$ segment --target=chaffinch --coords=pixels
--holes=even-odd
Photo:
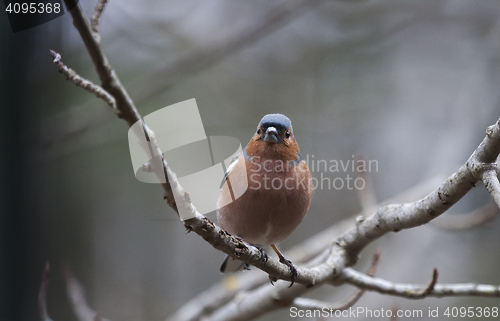
[[[302,159],[298,144],[294,137],[293,130],[290,119],[283,114],[270,114],[263,117],[258,126],[256,132],[241,154],[229,165],[217,205],[217,218],[220,226],[229,233],[239,237],[257,248],[261,251],[263,259],[267,261],[267,255],[262,247],[271,246],[278,256],[280,261],[290,267],[292,279],[291,287],[295,281],[297,274],[296,266],[281,254],[276,245],[288,237],[298,226],[307,214],[313,194],[313,186],[310,172],[306,163]],[[230,271],[230,265],[241,267],[243,262],[229,259],[229,255],[221,266],[221,272]],[[248,183],[247,189],[240,197],[235,199],[232,190],[237,190],[246,179]]]

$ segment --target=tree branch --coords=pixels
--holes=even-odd
[[[109,62],[107,57],[103,51],[101,46],[100,37],[95,37],[94,33],[91,29],[86,17],[80,4],[77,4],[70,12],[73,19],[73,24],[78,31],[89,53],[101,82],[102,87],[115,98],[117,108],[121,113],[123,118],[130,126],[141,119],[133,102]],[[67,7],[74,5],[72,0],[64,0]]]
[[[498,170],[497,172],[496,163],[494,167],[494,168],[486,170],[482,175],[482,180],[485,187],[487,189],[498,208],[500,208],[500,183],[497,174]]]
[[[116,103],[114,97],[112,96],[106,91],[101,87],[86,79],[77,74],[74,70],[68,67],[63,63],[61,59],[61,55],[50,49],[50,53],[54,59],[53,61],[56,65],[59,72],[65,75],[67,80],[71,80],[75,85],[84,89],[89,92],[94,94],[97,98],[101,99],[109,105],[115,112],[120,117],[119,112],[116,107]]]
[[[116,106],[119,111],[122,118],[131,126],[138,121],[142,122],[146,133],[150,136],[154,136],[144,123],[131,98],[112,67],[109,62],[107,57],[103,51],[101,45],[101,38],[96,36],[91,29],[79,2],[70,12],[73,19],[73,24],[78,31],[87,49],[92,60],[103,87],[109,94],[115,98]],[[170,184],[162,184],[168,204],[177,212],[176,204]],[[73,0],[65,0],[66,7],[74,5]],[[164,165],[166,169],[165,161]]]
[[[500,297],[500,286],[487,285],[471,283],[463,284],[436,284],[437,278],[437,271],[435,268],[433,277],[430,283],[426,285],[405,284],[395,283],[378,278],[369,276],[363,273],[358,272],[351,268],[345,268],[341,276],[346,282],[371,291],[403,297],[411,299],[419,299],[429,296],[434,297],[457,296],[471,296],[494,297]]]
[[[107,3],[107,0],[98,0],[98,2],[94,10],[94,12],[91,18],[90,23],[92,32],[98,35],[99,35],[99,21],[102,13]]]
[[[197,296],[193,298],[184,305],[174,314],[167,319],[170,320],[198,320],[202,317],[208,315],[221,306],[232,300],[238,292],[254,290],[258,287],[269,283],[268,278],[264,277],[261,271],[253,269],[250,271],[230,275]],[[324,252],[334,238],[339,235],[352,226],[352,218],[348,218],[343,220],[306,240],[283,253],[284,256],[290,259],[297,264],[305,263],[314,259],[305,266],[310,266],[324,261],[329,254]]]
[[[392,204],[381,207],[377,212],[359,224],[357,229],[352,230],[342,237],[339,241],[342,246],[350,255],[350,259],[355,263],[358,252],[372,241],[389,232],[415,227],[427,223],[447,210],[462,198],[466,193],[472,189],[481,177],[483,163],[494,163],[500,152],[500,130],[499,121],[488,128],[488,133],[466,163],[437,189],[422,199],[412,203]]]
[[[253,270],[248,272],[236,274],[225,278],[220,282],[192,299],[185,304],[175,313],[168,320],[172,321],[179,320],[194,321],[208,315],[217,309],[231,301],[239,292],[247,292],[268,283],[268,278],[264,278],[262,274],[259,270]],[[308,261],[317,256],[325,249],[331,245],[332,241],[352,227],[356,217],[363,217],[361,212],[359,215],[354,215],[335,224],[321,232],[317,233],[302,243],[285,252],[284,256],[299,264]],[[425,181],[407,190],[400,193],[389,200],[386,200],[382,203],[395,202],[403,202],[422,197],[443,180],[442,176]],[[317,263],[323,263],[325,259],[320,259]],[[314,261],[307,265],[314,266]]]

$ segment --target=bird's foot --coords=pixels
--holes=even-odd
[[[246,270],[251,270],[250,267],[250,265],[246,263],[243,264],[243,269]]]
[[[268,256],[266,252],[263,248],[262,245],[249,243],[253,246],[258,249],[261,255],[261,258],[264,263],[267,263],[268,259]]]
[[[286,265],[290,268],[291,278],[291,283],[289,287],[292,287],[298,275],[297,268],[290,260],[288,260],[282,256],[280,258],[280,263],[282,263]]]
[[[291,287],[294,283],[298,275],[297,268],[291,261],[286,259],[274,244],[271,244],[272,249],[275,251],[279,258],[280,263],[287,265],[290,269],[291,279],[291,283],[289,287]],[[273,281],[270,276],[271,282],[272,284],[273,282]]]

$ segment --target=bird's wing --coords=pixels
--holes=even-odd
[[[225,173],[224,178],[223,177],[220,187],[221,191],[231,171],[235,166],[238,162],[238,161],[240,154],[236,154],[238,155],[235,155],[232,161],[229,165]]]

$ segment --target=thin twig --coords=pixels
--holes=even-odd
[[[99,21],[102,13],[108,0],[99,0],[94,10],[94,12],[90,20],[90,22],[91,28],[94,33],[99,34]]]
[[[500,208],[500,183],[497,174],[498,171],[495,164],[494,168],[485,171],[482,176],[482,180],[485,187],[487,189],[498,208]]]
[[[418,298],[419,297],[424,298],[429,295],[433,291],[438,279],[438,272],[437,268],[434,268],[432,277],[431,281],[428,284],[426,288],[422,291],[416,294]]]
[[[76,86],[80,87],[93,94],[98,98],[101,99],[109,105],[115,112],[119,117],[119,112],[116,107],[116,102],[114,98],[105,90],[101,87],[86,79],[77,74],[74,70],[68,67],[63,63],[61,59],[61,55],[50,49],[50,53],[54,59],[53,61],[56,65],[59,72],[65,75],[67,80],[71,80]]]
[[[103,51],[99,40],[95,38],[80,3],[78,3],[70,12],[73,19],[73,24],[78,31],[88,51],[100,80],[102,88],[108,92],[116,100],[116,106],[123,116],[123,118],[130,126],[141,119],[133,102],[129,96],[126,90],[121,83],[113,68],[110,64],[107,57]],[[73,0],[65,0],[66,5],[71,7]]]
[[[420,299],[426,297],[465,296],[500,297],[500,286],[477,284],[473,283],[461,284],[436,284],[437,280],[437,270],[434,270],[432,281],[427,285],[422,285],[395,283],[379,278],[369,276],[363,273],[356,271],[351,268],[345,268],[342,273],[342,277],[346,282],[371,291],[398,296],[411,299]]]
[[[100,40],[95,38],[86,17],[79,2],[70,12],[73,19],[73,24],[78,31],[89,53],[101,82],[102,87],[115,99],[117,108],[120,112],[120,115],[130,127],[138,121],[142,122],[142,118],[129,95],[110,63],[101,46]],[[161,185],[164,189],[168,205],[177,212],[177,207],[175,199],[173,195],[171,184],[168,182]],[[66,6],[72,6],[74,0],[65,0]],[[165,161],[163,166],[167,167]],[[147,126],[143,127],[147,130]],[[176,185],[179,189],[181,187]]]

